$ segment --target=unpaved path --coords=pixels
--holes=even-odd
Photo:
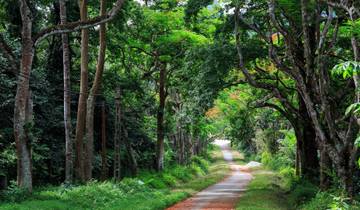
[[[235,209],[236,204],[240,197],[242,192],[246,190],[246,187],[252,178],[247,167],[238,165],[234,163],[231,151],[229,145],[229,141],[220,140],[216,140],[215,143],[221,147],[223,154],[225,160],[227,161],[231,168],[231,174],[226,178],[222,181],[216,184],[211,186],[196,194],[192,197],[169,208],[166,210],[228,210]]]

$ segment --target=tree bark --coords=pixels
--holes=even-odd
[[[99,52],[95,77],[89,96],[87,100],[86,123],[86,132],[85,137],[86,135],[85,152],[84,166],[85,172],[85,180],[90,180],[92,177],[92,172],[94,155],[94,112],[96,99],[99,89],[101,85],[102,77],[104,69],[105,58],[106,46],[106,24],[100,24],[99,37]],[[101,0],[100,7],[100,16],[105,15],[106,11],[106,0]]]
[[[34,51],[32,37],[32,15],[27,0],[20,0],[20,8],[22,23],[22,49],[20,71],[20,75],[18,78],[18,85],[15,99],[14,118],[14,133],[17,155],[17,182],[19,187],[28,190],[30,193],[32,190],[32,163],[31,152],[30,131],[32,124],[32,107],[29,86],[29,79],[34,56]]]
[[[64,118],[65,140],[65,183],[72,183],[73,179],[73,142],[71,136],[71,105],[70,82],[70,50],[69,45],[68,34],[63,33],[62,36],[63,63],[63,69],[64,91]],[[66,24],[67,20],[66,4],[65,0],[60,0],[59,5],[60,3],[60,18],[61,24]]]
[[[157,154],[156,159],[157,157],[156,164],[156,169],[161,172],[164,168],[164,119],[165,105],[166,95],[165,91],[166,73],[166,65],[161,65],[160,68],[159,89],[159,105],[157,115]]]
[[[320,147],[320,188],[323,190],[327,190],[330,186],[331,179],[330,176],[331,171],[332,167],[331,164],[332,166],[331,160],[325,148],[324,147]]]
[[[299,99],[299,112],[303,118],[301,122],[301,131],[302,133],[297,140],[300,141],[301,148],[300,149],[300,161],[301,175],[311,180],[315,181],[319,174],[319,162],[317,150],[318,148],[316,140],[316,133],[311,120],[307,112],[306,106],[304,102],[300,96]]]
[[[127,153],[131,163],[131,172],[133,176],[136,176],[138,173],[138,166],[134,151],[132,148],[132,146],[129,138],[127,129],[125,127],[124,129],[124,142],[126,147]]]
[[[101,149],[102,147],[101,154],[101,162],[102,166],[101,173],[101,180],[105,181],[108,177],[108,173],[107,156],[107,150],[106,143],[107,145],[106,138],[106,111],[105,102],[102,103],[101,118],[102,123],[101,130]]]
[[[86,103],[88,88],[88,65],[89,37],[89,33],[88,29],[82,29],[81,34],[81,68],[80,89],[77,114],[76,137],[75,135],[76,147],[76,153],[77,151],[76,158],[75,166],[76,178],[81,182],[85,181],[84,160],[84,133],[86,117]],[[79,0],[80,6],[80,13],[81,21],[86,21],[88,17],[87,12],[87,0]]]
[[[116,90],[115,103],[115,126],[114,145],[114,179],[117,181],[121,180],[121,161],[120,157],[121,147],[121,102],[121,92],[120,88],[117,88]]]

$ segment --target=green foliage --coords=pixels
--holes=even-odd
[[[197,17],[197,16],[201,9],[202,9],[207,6],[213,2],[213,0],[189,0],[187,3],[185,11],[186,17],[185,15],[185,20],[189,22],[191,20]]]
[[[167,169],[161,173],[149,172],[142,172],[137,178],[126,178],[119,182],[108,181],[104,182],[93,181],[81,186],[69,186],[47,187],[36,189],[32,195],[22,193],[15,187],[8,191],[6,203],[0,202],[0,209],[5,210],[17,210],[40,209],[38,210],[70,209],[79,210],[88,209],[101,210],[99,209],[130,210],[137,209],[152,210],[163,209],[189,196],[196,191],[200,190],[223,179],[228,171],[223,162],[215,161],[210,164],[208,161],[200,157],[194,157],[190,166],[175,166]],[[158,187],[150,185],[150,180],[155,180],[165,186]]]
[[[208,173],[209,169],[209,162],[207,161],[203,158],[199,156],[194,156],[191,158],[191,162],[194,163],[200,167],[203,172]]]
[[[360,71],[360,63],[355,61],[348,61],[344,62],[334,66],[332,70],[332,74],[335,75],[340,75],[345,79],[351,78],[354,75],[359,73]]]
[[[316,198],[310,199],[312,200],[302,206],[301,209],[306,210],[313,210],[324,209],[328,209],[330,204],[332,201],[332,200],[328,193],[324,192],[318,192],[315,197]]]
[[[164,189],[175,186],[181,182],[186,182],[192,179],[197,176],[203,176],[209,172],[209,162],[201,157],[197,156],[193,156],[191,160],[190,166],[179,166],[179,165],[165,169],[162,173],[158,173],[147,171],[142,172],[138,178],[144,182],[147,185],[153,188],[160,189]]]
[[[2,191],[0,191],[0,201],[3,200],[9,202],[20,202],[25,200],[30,197],[31,194],[28,191],[18,187],[16,182],[12,180],[9,186],[6,190]]]
[[[332,191],[328,192],[318,192],[315,197],[305,204],[300,207],[301,210],[316,210],[320,209],[339,210],[356,210],[360,209],[360,205],[358,204],[360,203],[355,200],[350,202],[350,199],[343,195],[339,192],[335,191]]]
[[[287,172],[288,171],[294,167],[296,140],[295,135],[293,130],[284,130],[281,132],[285,135],[283,139],[279,139],[278,141],[279,145],[279,149],[278,150],[275,154],[271,154],[271,153],[266,151],[262,153],[261,158],[261,160],[263,164],[271,169],[280,171],[284,168]]]
[[[290,203],[294,206],[299,206],[311,200],[315,196],[318,191],[318,187],[306,180],[302,179],[292,183],[291,190],[289,197],[289,199]]]

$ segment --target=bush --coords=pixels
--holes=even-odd
[[[7,201],[10,202],[20,202],[27,199],[31,194],[26,190],[18,187],[15,181],[12,181],[7,189],[1,192],[0,196],[1,200]]]
[[[314,198],[316,194],[318,191],[318,187],[306,180],[299,180],[295,182],[294,182],[291,187],[291,192],[289,196],[290,203],[294,206],[299,206],[309,201],[313,198]]]
[[[190,165],[191,173],[197,176],[202,176],[206,174],[202,169],[201,167],[194,163],[193,163]]]
[[[184,181],[184,182],[189,180],[192,179],[192,175],[190,170],[188,169],[190,168],[180,167],[182,166],[177,166],[173,168],[170,172],[171,175],[175,177],[179,180]]]
[[[327,194],[329,193],[322,192],[318,192],[315,197],[316,198],[311,199],[308,203],[301,205],[301,209],[304,210],[315,210],[324,209],[328,209],[329,206],[332,201],[331,197]]]
[[[288,167],[284,167],[286,168],[282,168],[279,172],[279,174],[282,178],[284,183],[284,188],[289,189],[298,181],[298,177],[296,177],[295,170],[294,168]]]
[[[191,162],[196,164],[201,168],[203,172],[208,173],[209,167],[209,162],[201,157],[199,156],[194,156],[193,158],[192,156]]]
[[[144,182],[138,179],[132,178],[124,178],[119,184],[118,182],[118,187],[120,188],[122,192],[126,193],[139,192],[145,192],[149,191],[149,190],[148,186],[147,188]]]
[[[148,172],[147,173],[143,173],[140,177],[142,181],[143,180],[145,184],[153,188],[159,189],[163,189],[167,187],[167,186],[163,179],[161,178],[162,176],[158,174],[153,175]]]
[[[166,185],[171,187],[176,185],[177,183],[177,181],[175,177],[169,173],[163,173],[162,176],[162,178],[164,182]]]

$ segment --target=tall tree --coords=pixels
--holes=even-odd
[[[121,116],[122,118],[121,103],[121,89],[117,87],[116,91],[115,100],[115,126],[114,145],[114,168],[113,172],[114,178],[118,182],[121,178],[121,159],[120,155],[121,149],[121,127],[122,121]]]
[[[86,101],[88,93],[88,80],[89,44],[89,32],[87,28],[81,29],[81,66],[80,85],[80,89],[78,102],[77,119],[75,139],[76,147],[76,155],[75,170],[77,179],[84,182],[87,177],[85,177],[85,168],[84,163],[85,159],[84,155],[84,132],[86,120]],[[80,10],[80,17],[81,21],[86,21],[88,18],[87,0],[79,0]],[[87,140],[85,143],[88,143]]]
[[[62,35],[63,64],[63,69],[64,91],[64,117],[65,139],[65,180],[67,183],[71,183],[73,179],[73,143],[71,135],[71,109],[70,76],[70,52],[69,39],[68,34],[64,33]],[[66,4],[65,0],[59,0],[60,8],[60,20],[63,25],[67,23],[67,17]]]
[[[99,51],[97,64],[95,76],[89,96],[87,100],[86,124],[86,130],[85,159],[84,167],[85,171],[85,179],[89,181],[92,177],[92,173],[94,154],[93,156],[94,150],[94,112],[96,100],[96,97],[99,91],[101,85],[102,77],[104,69],[105,58],[106,46],[106,24],[100,24],[99,37]],[[101,0],[100,5],[100,16],[106,15],[106,0]]]
[[[14,120],[14,132],[17,151],[18,162],[17,171],[17,180],[19,187],[32,191],[32,164],[30,135],[30,126],[32,125],[31,118],[28,107],[29,107],[30,94],[29,87],[29,80],[34,54],[32,31],[32,16],[30,8],[27,1],[21,0],[20,3],[20,8],[22,23],[22,52],[20,68],[20,76],[18,80],[18,86],[15,99]]]
[[[105,102],[102,103],[101,112],[101,152],[101,180],[106,180],[108,176],[108,172],[107,155],[107,150],[106,131],[106,106]]]
[[[164,121],[165,107],[165,103],[167,95],[166,90],[166,79],[167,81],[166,68],[167,68],[166,64],[159,64],[160,71],[159,84],[159,105],[157,115],[157,153],[156,166],[158,171],[160,171],[164,169],[164,154],[165,156],[164,141],[165,134],[164,131]]]

